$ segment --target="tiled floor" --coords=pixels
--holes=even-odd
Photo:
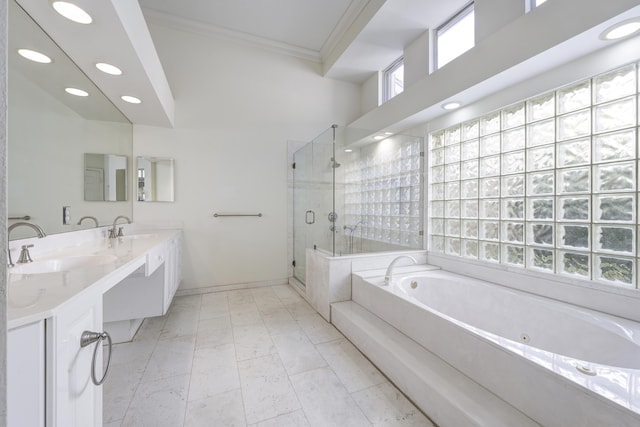
[[[133,342],[114,346],[111,371],[104,387],[104,426],[279,426],[432,426],[428,419],[419,411],[348,341],[331,325],[326,322],[289,286],[279,286],[175,298],[167,316],[146,319]]]

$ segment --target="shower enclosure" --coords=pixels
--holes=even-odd
[[[423,248],[423,163],[422,138],[413,136],[380,134],[371,137],[369,132],[334,125],[293,154],[293,253],[294,277],[304,285],[306,280],[306,249],[322,251],[331,256],[341,256],[357,253],[415,249]]]

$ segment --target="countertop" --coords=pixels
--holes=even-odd
[[[34,262],[77,256],[96,255],[114,256],[115,260],[99,265],[83,266],[66,271],[37,274],[13,274],[9,267],[8,292],[7,299],[8,329],[14,328],[54,316],[68,305],[84,301],[89,302],[106,292],[125,278],[146,264],[148,252],[179,234],[179,229],[150,230],[116,239],[96,239],[71,246],[67,246],[58,250],[32,255]]]

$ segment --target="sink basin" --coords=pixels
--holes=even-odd
[[[74,256],[62,258],[50,259],[24,264],[19,264],[8,269],[10,274],[40,274],[65,271],[84,268],[106,264],[114,261],[118,258],[113,255],[88,255],[86,256]]]
[[[151,233],[144,233],[140,234],[137,234],[125,235],[121,237],[118,239],[129,240],[145,239],[152,238],[157,238],[159,234]]]

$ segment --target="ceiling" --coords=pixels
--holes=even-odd
[[[37,0],[15,0],[53,41],[57,45],[63,47],[65,53],[71,60],[132,123],[173,127],[174,113],[174,100],[167,80],[149,34],[144,17],[137,2],[126,0],[74,0],[75,4],[85,10],[95,20],[89,25],[78,24],[63,17],[54,10],[49,1]],[[94,65],[99,62],[106,62],[120,67],[123,71],[122,76],[112,76],[99,71]],[[121,99],[122,95],[134,96],[142,100],[142,104],[129,104]],[[57,71],[71,86],[81,83],[71,81],[61,71]],[[51,69],[57,69],[58,60],[54,60]]]
[[[128,122],[125,117],[101,92],[87,77],[38,26],[16,2],[9,2],[9,13],[10,31],[8,39],[9,49],[8,62],[9,68],[10,93],[14,89],[14,80],[25,79],[36,85],[55,99],[86,119],[113,122]],[[52,60],[52,64],[38,64],[23,58],[16,52],[22,48],[27,48],[47,54]],[[71,96],[62,89],[70,86],[87,90],[90,96],[86,97]]]
[[[15,0],[23,8],[84,73],[132,123],[172,127],[174,115],[174,100],[147,27],[148,22],[239,40],[256,46],[320,63],[323,76],[362,83],[373,74],[385,68],[402,54],[404,48],[428,29],[437,27],[463,5],[467,0],[296,0],[104,0],[73,0],[77,4],[95,18],[91,25],[75,24],[53,11],[49,0]],[[123,68],[122,76],[113,77],[98,71],[94,65],[98,62],[107,62]],[[135,96],[143,100],[142,105],[127,104],[120,99],[123,94]],[[72,73],[57,72],[62,81],[69,81]],[[56,61],[50,69],[61,69],[61,62]]]
[[[252,41],[259,44],[275,46],[312,57],[319,57],[319,53],[330,41],[334,33],[344,31],[358,15],[363,6],[367,4],[369,0],[231,0],[144,0],[139,0],[146,17],[170,19],[185,26],[205,27],[212,31],[240,39]]]
[[[382,70],[401,55],[405,47],[428,29],[436,27],[464,6],[469,0],[232,0],[140,0],[140,4],[147,19],[208,31],[281,51],[323,63],[324,74],[328,77],[362,83],[373,73]]]

